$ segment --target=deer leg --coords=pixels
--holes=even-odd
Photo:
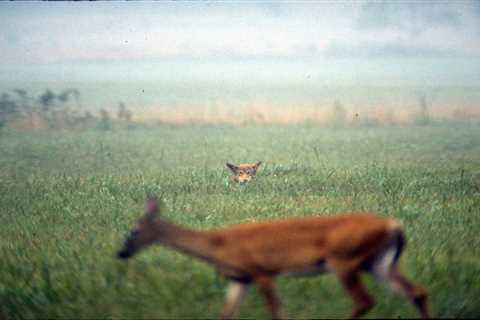
[[[426,290],[422,287],[413,283],[400,273],[396,268],[392,268],[387,275],[386,279],[393,289],[397,290],[406,295],[413,303],[418,310],[422,318],[426,319],[430,318],[430,315]]]
[[[259,287],[260,291],[265,298],[267,306],[271,313],[273,319],[281,319],[283,318],[281,310],[281,303],[276,293],[275,287],[273,281],[270,277],[262,277],[256,279],[256,282]]]
[[[247,289],[247,285],[239,282],[234,282],[229,285],[226,295],[225,303],[222,310],[220,317],[222,319],[230,319],[237,308],[240,304],[242,300],[245,295]]]
[[[357,318],[364,314],[372,308],[374,304],[374,300],[370,296],[362,284],[360,278],[359,271],[353,271],[351,272],[345,273],[339,276],[341,282],[346,290],[353,299],[354,305],[350,318]]]

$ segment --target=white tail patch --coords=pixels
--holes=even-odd
[[[376,258],[371,267],[371,273],[379,280],[385,280],[396,263],[399,252],[397,251],[401,250],[400,245],[395,234],[398,234],[398,232],[402,232],[402,225],[397,221],[392,219],[388,221],[387,228],[391,231],[391,235],[392,239],[384,251]]]
[[[386,279],[388,275],[395,263],[395,258],[397,254],[398,248],[396,243],[393,243],[377,258],[373,264],[371,269],[371,273],[378,279],[382,281]]]

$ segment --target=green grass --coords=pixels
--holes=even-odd
[[[310,126],[231,127],[225,126],[195,126],[179,128],[156,127],[127,131],[104,132],[28,133],[6,132],[0,137],[0,318],[211,318],[217,316],[222,305],[227,281],[206,264],[162,247],[152,247],[126,263],[116,260],[114,256],[128,230],[142,213],[144,200],[147,194],[162,196],[169,210],[166,215],[175,222],[195,228],[204,229],[256,219],[264,219],[366,210],[398,218],[405,226],[408,241],[406,250],[400,261],[401,268],[408,276],[429,288],[433,312],[436,317],[479,317],[480,310],[480,126],[435,125],[423,127],[353,128],[318,128]],[[287,316],[301,318],[345,317],[352,303],[333,275],[319,277],[279,279],[278,285]],[[365,276],[365,281],[378,303],[366,317],[417,317],[410,303]],[[256,180],[246,185],[231,185],[225,162],[251,162],[264,161]],[[269,316],[257,291],[253,288],[237,313],[238,317],[265,318]]]

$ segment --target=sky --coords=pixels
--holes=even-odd
[[[287,58],[322,57],[471,57],[480,57],[480,0],[464,1],[419,1],[358,1],[292,1],[227,2],[217,1],[187,2],[127,2],[119,1],[94,3],[88,2],[0,2],[0,64],[37,64],[106,61],[148,61],[164,58],[255,58],[278,57]]]
[[[414,83],[439,85],[446,84],[480,85],[480,0],[454,1],[414,0],[358,1],[184,1],[134,2],[116,1],[94,2],[0,2],[0,82],[52,81],[157,81],[224,82],[251,83],[257,81],[265,83],[303,83],[307,82],[345,84],[401,85]]]

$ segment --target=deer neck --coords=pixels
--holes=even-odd
[[[214,263],[216,262],[215,251],[212,247],[211,242],[205,232],[194,230],[180,226],[163,219],[156,222],[157,236],[158,234],[157,242],[176,250],[182,251],[188,254],[208,261]]]

